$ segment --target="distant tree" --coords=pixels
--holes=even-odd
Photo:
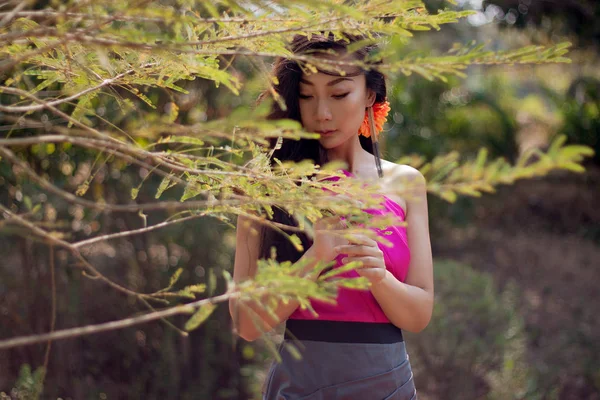
[[[581,46],[593,46],[600,52],[600,2],[593,0],[573,0],[555,1],[533,0],[485,0],[484,7],[491,4],[500,7],[505,15],[511,14],[510,18],[504,18],[503,24],[508,25],[513,24],[517,27],[523,27],[532,24],[546,30],[562,34],[575,35]]]

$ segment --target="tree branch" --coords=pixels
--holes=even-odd
[[[50,341],[73,338],[85,335],[92,334],[125,328],[168,317],[181,314],[189,314],[198,308],[208,304],[217,304],[239,296],[239,292],[229,292],[224,294],[210,298],[200,300],[190,303],[173,307],[168,309],[149,313],[141,316],[128,318],[121,320],[75,328],[60,330],[50,333],[35,335],[24,336],[0,341],[0,350]]]
[[[46,11],[21,11],[16,13],[15,16],[37,19],[46,18],[51,18],[70,17],[97,20],[121,21],[142,22],[165,22],[165,18],[161,17],[127,16],[121,15],[116,17],[82,13]],[[202,18],[186,15],[182,16],[174,15],[169,18],[184,20],[188,19],[191,21],[211,24],[214,23],[238,23],[261,22],[300,22],[304,20],[280,18],[241,18],[237,17],[227,18]],[[0,17],[5,16],[12,12],[1,12]]]
[[[203,212],[202,214],[188,216],[172,221],[167,221],[150,226],[144,228],[111,234],[108,234],[85,240],[78,242],[73,243],[72,246],[76,248],[84,247],[102,241],[106,241],[114,239],[126,237],[138,234],[142,234],[170,225],[187,221],[189,220],[206,216]]]
[[[14,213],[0,203],[0,209],[9,217],[21,225],[30,229],[34,234],[47,240],[48,243],[57,245],[70,251],[81,263],[92,275],[91,277],[95,279],[99,279],[122,293],[136,297],[142,297],[150,299],[154,299],[152,296],[135,292],[117,284],[107,278],[102,274],[82,256],[80,252],[69,243],[54,236]]]
[[[45,108],[53,107],[60,104],[74,100],[88,93],[95,91],[112,84],[124,76],[134,73],[136,70],[132,69],[118,75],[113,78],[105,79],[100,84],[82,91],[71,96],[49,102],[41,100],[27,92],[22,91],[21,94],[41,104],[37,106],[4,106],[0,105],[0,111],[12,113],[23,112],[32,112],[41,110]],[[14,93],[14,88],[4,87],[0,87],[0,92]],[[154,63],[148,63],[140,67],[145,68],[156,64]]]
[[[3,17],[0,21],[0,28],[1,28],[13,19],[21,10],[27,6],[28,6],[28,1],[22,0],[12,11],[5,13],[1,13],[2,18]]]
[[[245,196],[231,195],[232,199],[225,199],[219,200],[215,198],[206,200],[188,201],[183,202],[175,201],[167,201],[151,203],[146,203],[126,205],[118,205],[91,201],[80,198],[55,186],[35,173],[28,164],[20,160],[9,150],[0,146],[0,154],[21,168],[31,179],[37,183],[44,189],[63,198],[68,202],[104,212],[132,212],[164,210],[172,210],[170,211],[196,209],[206,207],[224,206],[261,205],[278,206],[282,201],[277,199],[269,200],[263,200],[251,198]],[[324,196],[312,198],[316,201],[320,199],[327,201],[336,201],[330,196]],[[307,200],[289,201],[288,199],[287,204],[303,204]]]

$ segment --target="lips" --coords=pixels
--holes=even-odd
[[[315,132],[319,133],[324,136],[332,134],[333,133],[337,131],[335,130],[318,130]]]

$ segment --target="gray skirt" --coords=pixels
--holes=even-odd
[[[289,334],[278,347],[282,362],[273,361],[263,388],[263,400],[281,400],[285,399],[304,400],[371,400],[391,399],[396,400],[413,400],[417,398],[411,367],[404,340],[400,339],[373,339],[361,337],[356,342],[349,342],[353,335],[341,334],[330,334],[320,335],[301,334],[293,340]],[[351,329],[362,325],[375,326],[380,324],[348,323],[341,331],[347,328]],[[291,344],[300,352],[300,359],[294,356],[286,347]],[[367,336],[376,337],[377,329],[369,329]],[[317,322],[310,329],[319,326],[318,330],[322,330]],[[390,327],[384,327],[389,333]],[[324,340],[305,340],[310,339],[326,339]]]

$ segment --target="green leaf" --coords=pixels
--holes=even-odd
[[[212,295],[216,289],[217,283],[217,277],[214,270],[209,268],[208,273],[208,285],[207,287],[209,296],[213,296]]]
[[[584,167],[578,164],[572,162],[568,162],[566,163],[560,164],[559,167],[565,169],[578,173],[583,173],[586,171]]]
[[[24,196],[23,201],[23,202],[27,209],[31,211],[32,207],[32,202],[30,197],[28,196]]]
[[[357,290],[367,290],[370,285],[368,279],[364,277],[360,277],[356,278],[346,279],[341,279],[337,281],[337,285],[341,288],[345,288]]]
[[[344,161],[338,160],[334,160],[328,162],[324,165],[321,167],[321,171],[330,171],[334,172],[340,169],[344,169],[347,168],[347,163]]]
[[[195,294],[198,293],[204,293],[206,290],[206,285],[204,284],[194,284],[196,285],[191,285],[186,287],[178,292],[177,293],[177,294],[188,298],[195,299]]]
[[[155,198],[158,199],[161,197],[165,190],[175,185],[175,183],[171,184],[172,181],[171,181],[170,177],[174,175],[170,175],[166,177],[164,177],[159,186],[156,193]]]
[[[91,103],[93,99],[97,96],[97,92],[92,92],[84,95],[80,97],[77,103],[76,107],[71,115],[71,118],[79,122],[85,114],[89,112],[94,112],[91,109]],[[70,129],[73,125],[73,121],[69,121],[68,126]]]
[[[441,192],[440,195],[443,199],[451,203],[453,203],[456,201],[457,197],[456,193],[450,190],[448,190]]]
[[[36,93],[46,88],[56,82],[60,80],[58,76],[54,76],[54,77],[49,78],[40,83],[38,86],[31,91],[29,92],[32,94]]]
[[[319,280],[323,281],[327,279],[349,271],[354,270],[358,268],[363,265],[363,263],[359,261],[353,261],[337,268],[335,268],[319,276]]]
[[[158,143],[173,143],[192,144],[200,146],[204,145],[205,142],[200,139],[194,137],[186,136],[174,136],[172,135],[167,137],[159,139]]]
[[[302,252],[304,248],[303,247],[301,240],[296,234],[292,234],[294,235],[290,235],[289,238],[290,241],[294,246],[297,251]]]
[[[89,183],[86,179],[86,181],[79,185],[76,191],[76,195],[79,196],[84,196],[85,194],[89,189]],[[132,191],[134,190],[133,188]],[[137,196],[137,193],[136,194]]]
[[[204,192],[204,190],[200,184],[196,182],[189,182],[185,187],[184,192],[180,200],[182,202],[191,198],[195,197]]]
[[[177,118],[179,114],[179,108],[176,103],[172,102],[171,102],[167,104],[166,108],[167,112],[164,114],[164,118],[165,122],[169,123],[173,123]]]
[[[587,146],[579,145],[570,145],[562,148],[560,154],[561,158],[567,159],[571,160],[580,156],[593,156],[595,153],[593,149]]]
[[[463,185],[461,185],[456,188],[456,189],[459,193],[472,196],[475,197],[481,197],[481,193],[471,187]]]
[[[169,288],[173,287],[180,277],[183,271],[183,268],[178,268],[172,276],[171,275],[170,281],[168,286]]]
[[[553,159],[555,159],[558,154],[559,150],[564,143],[565,143],[567,139],[567,135],[561,134],[556,137],[556,138],[551,144],[548,149],[546,153],[549,156]]]
[[[156,107],[153,103],[145,94],[141,93],[138,89],[134,89],[133,91],[132,89],[132,93],[141,100],[151,107],[151,108],[156,109]]]
[[[208,303],[201,306],[193,315],[187,322],[185,325],[185,330],[190,331],[195,329],[203,323],[212,313],[216,308],[216,304]]]
[[[287,351],[291,354],[293,358],[297,360],[301,360],[302,358],[302,356],[297,347],[293,345],[294,344],[287,341],[285,341],[281,343],[283,343]]]
[[[480,148],[475,163],[473,171],[473,179],[476,180],[480,178],[481,178],[482,174],[484,168],[488,153],[488,150],[485,148]]]

